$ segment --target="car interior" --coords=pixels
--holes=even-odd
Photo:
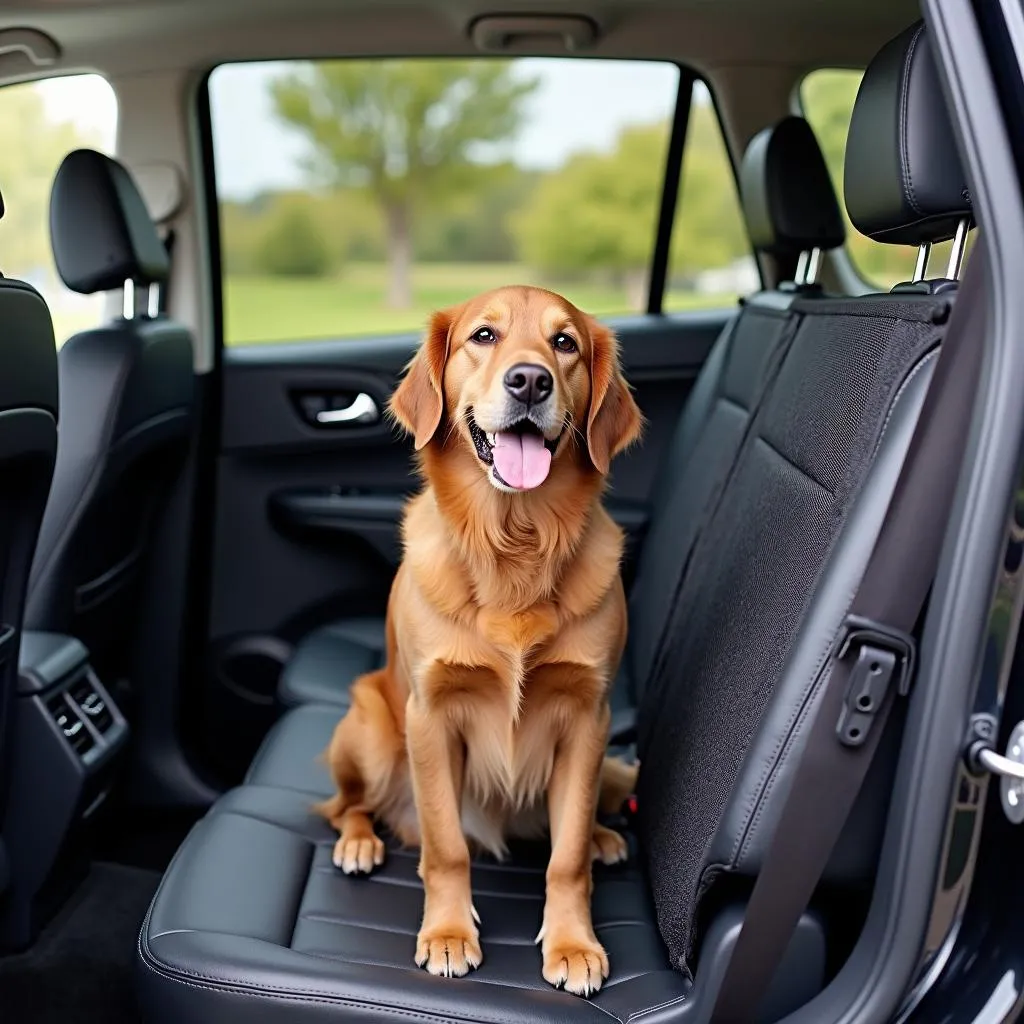
[[[851,751],[870,740],[865,773],[773,958],[750,1020],[889,1020],[915,1006],[946,963],[970,893],[978,848],[1002,798],[960,754],[970,712],[1002,704],[1020,616],[1019,577],[999,549],[1017,482],[978,454],[986,435],[978,425],[947,440],[942,557],[917,559],[929,602],[899,632],[859,617],[857,597],[921,444],[919,429],[950,380],[939,358],[961,352],[964,414],[997,416],[1004,405],[968,390],[1010,378],[989,344],[1001,266],[986,243],[1001,237],[972,137],[950,56],[954,4],[883,0],[670,0],[489,7],[480,0],[372,4],[352,0],[22,0],[0,11],[0,405],[0,1019],[19,1022],[432,1021],[720,1021],[723,981],[801,774],[813,770],[816,715],[830,713],[829,667],[854,647],[871,655],[868,688],[847,691],[834,735]],[[612,325],[645,426],[643,441],[615,461],[604,503],[626,535],[627,648],[611,688],[610,753],[640,763],[637,790],[612,823],[628,835],[629,861],[594,868],[592,913],[612,974],[591,999],[554,989],[541,978],[538,948],[547,845],[516,842],[506,862],[481,854],[471,866],[485,962],[464,979],[433,978],[412,962],[423,899],[416,852],[390,840],[387,863],[368,877],[348,876],[331,863],[336,834],[313,807],[335,791],[323,754],[357,677],[384,664],[386,598],[401,555],[400,513],[419,486],[410,441],[395,430],[385,409],[431,310],[481,291],[488,278],[549,286]],[[977,577],[954,644],[965,665],[940,721],[933,687],[955,597]],[[433,89],[441,97],[413,152],[403,91]],[[956,561],[949,521],[988,529],[989,547]],[[903,962],[878,936],[900,924],[919,933]],[[873,993],[875,1016],[840,1017],[854,990]],[[1002,607],[1001,648],[981,650],[994,607]],[[861,981],[881,958],[901,982]],[[908,833],[932,852],[911,869]],[[993,681],[984,701],[971,695],[978,676]],[[986,497],[986,525],[964,494]]]

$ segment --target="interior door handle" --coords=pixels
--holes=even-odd
[[[345,424],[366,424],[378,422],[380,418],[380,411],[376,402],[371,395],[360,391],[349,405],[342,408],[321,410],[316,413],[316,422],[322,425]]]

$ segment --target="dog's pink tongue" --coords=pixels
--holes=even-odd
[[[509,486],[519,489],[531,489],[540,485],[547,477],[551,462],[551,453],[545,446],[543,440],[539,435],[528,433],[521,435],[509,432],[497,432],[493,452],[494,464],[500,476]]]

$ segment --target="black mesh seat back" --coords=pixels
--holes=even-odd
[[[677,584],[681,578],[706,511],[733,462],[747,430],[750,413],[770,373],[770,368],[791,338],[798,318],[785,307],[748,301],[729,330],[716,344],[688,405],[660,471],[650,525],[641,553],[629,606],[629,676],[634,680],[635,700],[639,703],[666,625]]]
[[[703,888],[723,865],[711,863],[712,846],[737,856],[747,822],[759,812],[759,791],[737,792],[742,763],[759,728],[777,729],[780,748],[798,706],[769,714],[785,665],[830,554],[863,481],[899,389],[938,341],[949,306],[949,298],[880,296],[799,304],[803,318],[771,390],[755,420],[716,514],[703,532],[672,614],[664,670],[653,680],[640,709],[640,828],[661,930],[677,968],[689,969],[698,902]],[[729,810],[729,835],[718,835]],[[851,597],[858,580],[849,579]],[[824,658],[830,637],[822,640]]]

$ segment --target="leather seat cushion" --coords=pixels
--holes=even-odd
[[[279,683],[278,696],[287,707],[310,703],[330,703],[347,707],[349,686],[356,677],[382,666],[385,658],[385,619],[378,617],[366,617],[340,620],[314,630],[299,643],[284,669]]]
[[[609,1014],[618,1020],[686,998],[690,983],[669,966],[656,926],[644,878],[634,861],[611,868],[595,867],[594,925],[611,958],[612,975],[599,994],[589,1001],[553,989],[542,979],[540,953],[533,942],[541,923],[547,848],[538,844],[515,850],[508,865],[480,859],[473,866],[474,901],[482,921],[483,966],[463,980],[436,979],[413,965],[415,938],[422,911],[422,889],[417,874],[417,853],[391,846],[386,864],[370,878],[345,876],[330,863],[336,834],[309,810],[308,795],[250,784],[225,795],[192,831],[166,874],[143,926],[139,944],[142,997],[151,1021],[305,1020],[456,1019],[510,1024],[520,1021],[606,1021]]]
[[[251,764],[245,781],[251,784],[273,786],[314,795],[318,799],[331,795],[335,791],[326,762],[320,755],[325,752],[334,729],[346,709],[335,704],[306,704],[286,712],[268,732]]]

